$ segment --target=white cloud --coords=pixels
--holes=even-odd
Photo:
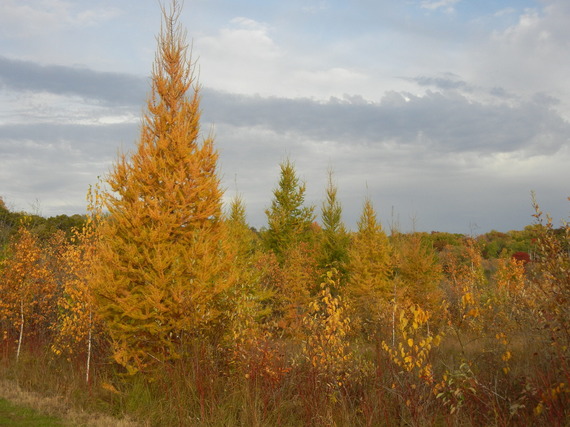
[[[302,10],[307,13],[313,14],[327,9],[329,6],[326,0],[318,0],[314,1],[307,1],[307,4],[302,7]]]
[[[232,19],[230,27],[222,28],[216,35],[199,37],[194,42],[194,52],[199,56],[200,78],[202,84],[219,89],[239,93],[263,92],[269,89],[267,76],[279,74],[279,60],[284,54],[271,38],[267,26],[248,18],[239,17]]]
[[[292,76],[305,86],[310,86],[314,93],[324,94],[337,92],[339,87],[349,88],[358,85],[364,86],[369,81],[366,75],[361,72],[341,67],[333,67],[328,69],[308,70],[296,70]]]
[[[454,12],[454,5],[458,3],[461,0],[439,0],[435,1],[427,0],[422,0],[420,6],[425,9],[434,10],[442,8],[447,12]]]
[[[68,27],[80,28],[97,24],[114,18],[122,13],[117,7],[102,6],[83,9],[74,7],[73,2],[61,0],[43,0],[39,1],[19,0],[2,0],[2,12],[0,16],[0,36],[7,38],[32,38],[56,32]]]
[[[46,0],[39,2],[31,2],[16,0],[4,0],[2,7],[2,14],[0,14],[0,35],[7,38],[34,37],[59,29],[68,20],[70,5],[66,2],[59,0]]]
[[[507,8],[501,9],[497,11],[492,15],[495,17],[500,17],[513,14],[517,11],[514,8],[510,7]]]
[[[499,88],[520,98],[530,98],[540,94],[556,99],[560,103],[555,108],[563,114],[565,118],[570,119],[570,81],[567,77],[570,66],[570,57],[568,53],[570,46],[570,3],[565,0],[551,0],[541,11],[534,9],[528,9],[523,12],[516,23],[505,29],[491,33],[487,39],[473,41],[468,48],[469,55],[465,55],[462,76],[475,84],[489,88],[494,87]]]
[[[199,57],[200,81],[205,86],[232,93],[254,94],[292,98],[299,97],[308,97],[325,100],[332,96],[342,97],[346,94],[361,94],[372,99],[379,98],[385,90],[396,85],[410,87],[408,83],[385,72],[379,73],[377,69],[371,69],[350,64],[347,58],[341,59],[347,51],[350,57],[357,46],[358,41],[349,39],[340,43],[332,43],[321,46],[318,51],[306,46],[291,46],[273,33],[278,31],[264,23],[249,18],[239,17],[231,20],[229,24],[213,35],[205,35],[197,38],[194,43],[194,53]]]
[[[255,32],[262,35],[267,40],[269,39],[266,35],[268,28],[266,24],[259,22],[249,18],[243,17],[236,17],[230,20],[230,24],[236,24],[237,27]]]

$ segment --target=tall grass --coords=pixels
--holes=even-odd
[[[258,365],[245,372],[228,366],[224,349],[204,346],[197,348],[182,359],[164,366],[152,380],[142,374],[126,378],[116,373],[111,364],[97,364],[91,384],[87,385],[79,369],[68,362],[54,360],[49,354],[25,348],[18,362],[13,358],[1,358],[0,375],[5,381],[0,389],[0,396],[15,399],[6,391],[14,384],[21,390],[33,391],[38,401],[47,398],[48,405],[40,406],[41,410],[54,415],[69,415],[69,407],[79,414],[105,413],[117,423],[127,415],[139,425],[170,426],[394,426],[456,425],[467,426],[492,425],[568,425],[569,391],[560,375],[570,376],[568,366],[561,364],[534,334],[519,331],[512,339],[510,370],[505,373],[501,350],[492,336],[463,340],[469,343],[462,348],[453,334],[446,335],[438,348],[431,352],[427,361],[433,366],[433,381],[427,381],[415,372],[402,369],[378,343],[353,342],[351,346],[355,356],[350,363],[351,376],[345,376],[345,382],[335,388],[323,381],[311,366],[300,359],[301,348],[290,345],[283,361],[287,368],[276,382],[269,379],[260,372],[266,367]],[[133,425],[134,421],[121,421],[126,425]]]

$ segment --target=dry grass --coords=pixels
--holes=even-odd
[[[105,414],[95,413],[91,413],[70,408],[61,398],[44,396],[38,393],[22,390],[15,382],[6,380],[0,380],[0,397],[1,397],[15,404],[25,406],[47,415],[54,416],[61,418],[66,425],[75,426],[104,427],[137,427],[143,425],[128,418],[118,419]]]

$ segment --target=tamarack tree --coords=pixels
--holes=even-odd
[[[315,218],[314,211],[314,206],[304,206],[306,186],[299,179],[296,173],[294,164],[287,158],[280,166],[280,178],[277,186],[273,192],[273,198],[270,206],[265,212],[267,217],[268,227],[262,235],[265,246],[277,261],[274,272],[276,277],[281,278],[273,283],[276,295],[276,305],[275,309],[282,317],[280,324],[284,329],[294,332],[298,332],[302,313],[310,301],[312,289],[315,285],[316,265],[313,223]]]
[[[321,269],[326,270],[334,268],[339,272],[341,287],[345,283],[348,258],[349,235],[342,220],[342,207],[337,195],[337,188],[333,180],[333,173],[329,169],[326,191],[326,198],[322,205],[321,214],[323,226],[320,248],[321,253],[319,259]]]
[[[347,295],[357,315],[365,329],[378,322],[390,301],[394,299],[394,295],[392,278],[393,268],[391,257],[392,250],[391,245],[377,218],[375,210],[370,199],[366,198],[358,224],[358,229],[352,240],[349,250],[349,263],[348,267],[349,275],[348,282],[346,286]]]
[[[288,250],[302,242],[307,242],[311,229],[312,223],[315,219],[313,206],[308,207],[304,205],[306,187],[304,183],[299,182],[293,163],[288,159],[280,165],[281,172],[278,186],[273,192],[274,196],[270,208],[265,211],[268,222],[268,228],[264,234],[264,238],[267,248],[274,252],[281,264],[283,264]]]
[[[411,303],[419,304],[425,309],[435,310],[441,304],[443,296],[439,290],[439,284],[442,278],[442,270],[434,251],[424,242],[420,233],[411,233],[407,235],[398,233],[393,237],[394,245],[393,260],[394,266],[395,284],[402,304],[402,299],[406,300]]]
[[[131,374],[180,357],[191,347],[192,337],[208,335],[213,329],[220,314],[220,296],[228,288],[227,261],[221,207],[222,192],[216,170],[218,157],[212,136],[202,137],[200,130],[199,90],[194,77],[185,33],[178,23],[180,7],[175,0],[169,10],[163,9],[163,25],[158,40],[158,49],[152,75],[152,91],[149,98],[136,151],[129,157],[121,155],[107,179],[110,190],[102,195],[110,215],[101,228],[99,255],[94,281],[99,310],[112,342],[114,359]]]

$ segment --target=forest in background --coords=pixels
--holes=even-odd
[[[267,227],[258,231],[248,227],[244,202],[237,197],[224,209],[213,137],[200,133],[200,98],[183,30],[177,25],[180,7],[175,1],[164,14],[149,96],[136,151],[120,155],[106,180],[88,190],[88,214],[47,218],[11,211],[0,200],[0,327],[2,331],[0,377],[17,381],[20,386],[62,396],[72,404],[88,409],[133,416],[146,425],[567,425],[570,399],[570,225],[555,226],[533,198],[534,222],[521,231],[491,232],[476,237],[440,232],[401,232],[393,224],[386,230],[378,220],[373,202],[365,198],[356,231],[345,228],[334,175],[331,171],[322,206],[305,205],[305,184],[297,175],[293,161],[285,160],[266,212]]]

